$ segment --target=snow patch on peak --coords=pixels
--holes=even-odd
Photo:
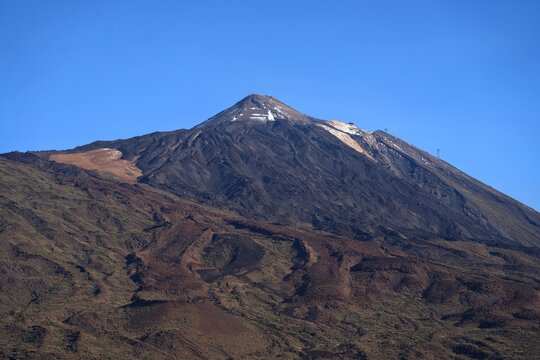
[[[252,113],[249,115],[249,119],[253,120],[264,121],[275,121],[275,120],[274,116],[270,110],[269,109],[267,114],[261,113]]]
[[[276,105],[272,108],[280,115],[278,116],[284,117],[288,116],[286,114],[279,105]]]

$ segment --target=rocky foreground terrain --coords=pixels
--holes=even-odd
[[[190,130],[150,134],[126,140],[97,142],[67,151],[4,154],[0,160],[0,357],[18,359],[247,359],[290,358],[319,359],[531,359],[540,358],[540,214],[463,173],[448,164],[384,132],[367,132],[352,124],[311,118],[268,96],[252,95]]]

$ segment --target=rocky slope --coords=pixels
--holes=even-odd
[[[274,98],[254,94],[191,130],[151,134],[127,140],[98,142],[69,151],[31,154],[9,153],[0,158],[0,357],[20,359],[172,359],[261,359],[274,358],[411,359],[415,358],[530,359],[540,357],[540,214],[475,180],[447,164],[383,132],[366,132],[351,124],[321,121],[297,112]]]
[[[146,186],[126,183],[77,168],[45,161],[30,155],[13,154],[0,160],[0,273],[0,354],[9,359],[75,359],[266,358],[342,358],[367,359],[400,358],[535,358],[539,353],[540,258],[538,254],[468,242],[396,234],[392,240],[384,235],[362,241],[315,230],[261,222],[196,204]]]

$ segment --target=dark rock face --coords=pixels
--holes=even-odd
[[[73,150],[82,151],[100,147],[116,148],[123,152],[125,160],[135,159],[143,174],[139,181],[170,192],[257,219],[288,224],[308,224],[320,229],[361,239],[383,235],[393,231],[424,236],[434,236],[454,240],[463,239],[514,246],[536,246],[540,237],[540,214],[459,171],[450,165],[384,132],[369,133],[349,124],[323,121],[304,115],[271,97],[259,95],[251,95],[193,129],[164,133],[156,133],[121,141],[96,143]]]

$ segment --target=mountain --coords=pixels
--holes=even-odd
[[[142,172],[138,181],[166,191],[220,208],[230,210],[250,218],[286,224],[300,224],[360,239],[397,233],[427,237],[440,237],[450,240],[465,239],[478,242],[530,247],[538,244],[540,237],[540,217],[538,213],[463,173],[447,163],[382,131],[368,132],[353,125],[336,121],[323,121],[302,114],[270,96],[251,95],[192,129],[151,134],[131,139],[111,142],[99,142],[74,149],[71,153],[111,149]],[[62,154],[54,154],[56,161],[62,161]]]
[[[0,357],[17,359],[82,358],[162,359],[179,358],[210,359],[296,358],[375,359],[451,358],[460,359],[531,359],[540,357],[540,214],[472,178],[448,164],[382,131],[368,132],[348,123],[321,120],[304,115],[270,96],[251,95],[190,130],[151,134],[125,140],[95,142],[67,151],[3,154],[0,162]]]

